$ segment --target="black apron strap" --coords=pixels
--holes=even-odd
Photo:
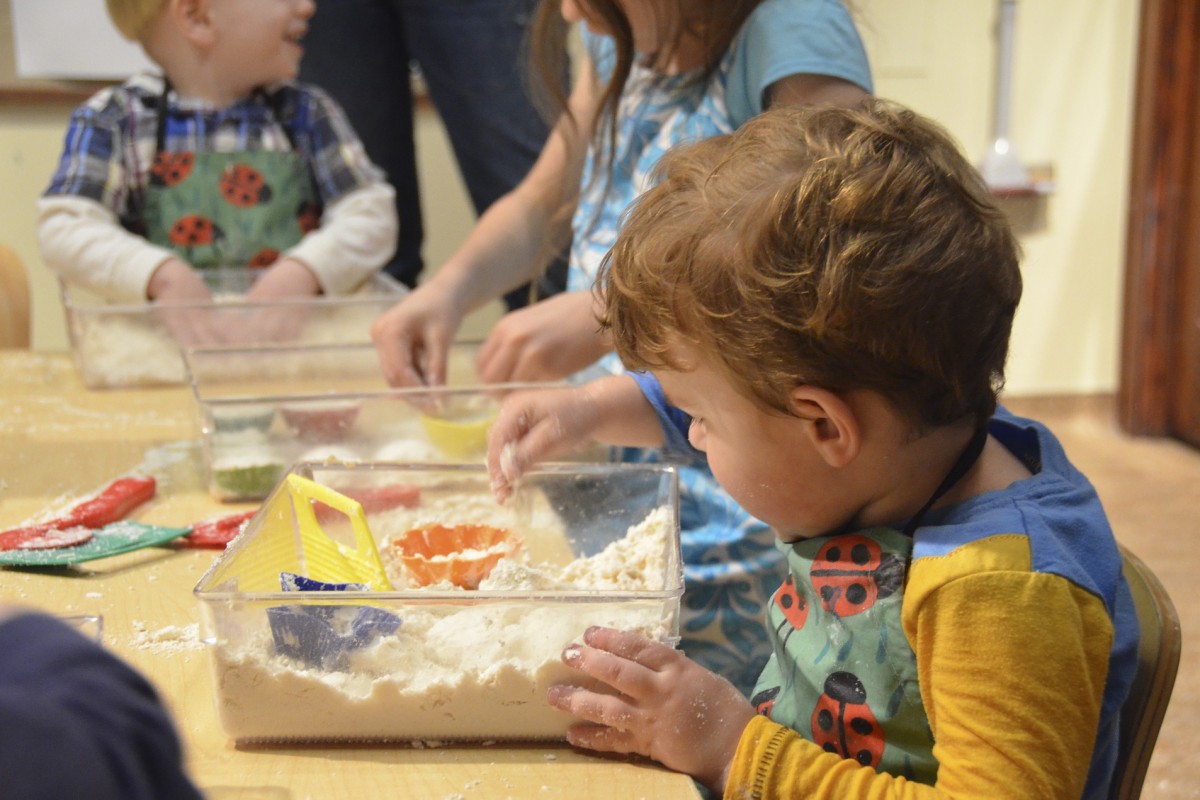
[[[908,522],[902,531],[904,535],[911,537],[919,526],[929,509],[967,473],[979,458],[988,437],[988,430],[986,425],[976,430],[968,443],[941,483],[922,507]]]
[[[168,95],[171,89],[171,84],[168,78],[164,74],[163,79],[163,89],[159,99],[156,122],[156,136],[155,155],[164,149],[166,120],[168,112]]]

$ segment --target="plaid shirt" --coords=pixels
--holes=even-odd
[[[205,102],[180,98],[172,91],[168,96],[162,148],[168,152],[216,152],[279,151],[294,148],[306,160],[323,205],[328,206],[352,190],[385,180],[382,172],[370,160],[340,107],[324,91],[309,85],[285,84],[269,93],[262,91],[220,110]],[[121,85],[102,90],[75,110],[68,125],[62,157],[44,197],[75,196],[94,200],[114,211],[127,229],[141,218],[156,149],[159,111],[163,93],[163,78],[142,73]]]

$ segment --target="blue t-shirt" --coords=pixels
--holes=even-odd
[[[649,185],[651,172],[664,153],[674,145],[730,133],[763,110],[764,93],[774,83],[793,74],[814,74],[844,79],[870,92],[873,88],[866,51],[846,7],[837,0],[765,0],[748,17],[715,71],[700,85],[695,84],[696,73],[664,76],[635,62],[618,103],[615,161],[608,179],[608,144],[588,152],[578,208],[573,221],[573,240],[568,289],[590,290],[601,261],[614,242],[622,214]],[[584,28],[584,44],[601,81],[611,78],[616,46],[610,37],[591,34]]]

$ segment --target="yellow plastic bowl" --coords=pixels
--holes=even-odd
[[[421,419],[426,436],[437,449],[449,457],[464,458],[482,457],[486,452],[488,431],[497,414],[494,409],[484,414],[458,418],[448,418],[422,414]]]

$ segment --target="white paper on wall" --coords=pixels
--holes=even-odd
[[[11,5],[16,71],[18,77],[93,80],[121,80],[137,72],[152,69],[152,64],[138,45],[123,39],[112,24],[101,0],[9,0]]]

